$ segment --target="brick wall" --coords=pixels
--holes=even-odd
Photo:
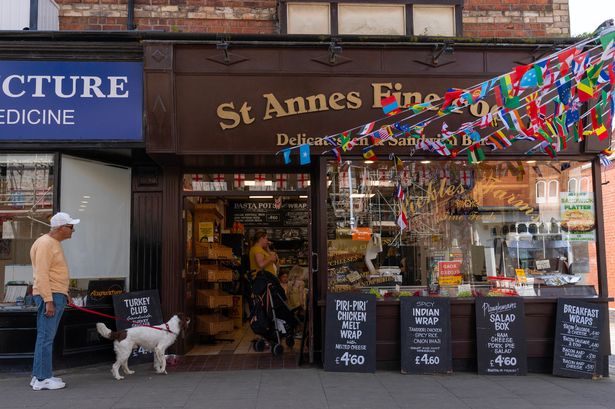
[[[248,1],[224,0],[135,0],[135,23],[137,29],[185,32],[240,33],[255,34],[269,34],[278,32],[276,0],[252,0]],[[463,28],[465,37],[553,37],[568,36],[570,32],[568,8],[568,0],[465,0],[463,15]],[[60,30],[126,30],[127,12],[127,0],[56,0],[60,5]]]
[[[485,38],[498,37],[566,37],[570,35],[570,25],[568,0],[464,0],[463,23],[464,36]]]
[[[615,297],[615,225],[612,221],[615,214],[615,165],[613,165],[603,172],[603,183],[609,182],[602,186],[603,200],[604,206],[603,213],[603,217],[605,228],[606,256],[607,266],[607,275],[609,294],[610,297]],[[610,308],[615,308],[615,303],[610,303]]]
[[[251,34],[268,34],[275,33],[277,29],[277,13],[275,0],[259,0],[245,1],[223,0],[135,0],[134,21],[138,30],[156,30],[170,32],[244,33]],[[60,6],[60,30],[127,30],[127,0],[55,0]]]

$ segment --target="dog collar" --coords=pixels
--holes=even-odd
[[[166,331],[172,334],[174,334],[174,332],[170,330],[170,328],[168,324],[169,323],[164,323],[165,327],[166,327]]]

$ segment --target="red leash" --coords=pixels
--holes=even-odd
[[[113,316],[89,309],[78,306],[72,303],[68,303],[67,305],[78,310],[95,315],[101,316],[107,318],[118,320],[134,324],[134,322],[123,318]],[[167,329],[154,326],[147,325],[141,324],[135,326],[145,327],[168,332],[174,334],[170,329],[167,323],[164,323]]]

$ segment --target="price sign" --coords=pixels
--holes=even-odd
[[[601,361],[602,357],[601,340],[602,329],[607,315],[606,306],[577,300],[558,298],[553,371],[553,375],[578,378],[591,378],[602,373]]]
[[[550,264],[550,260],[546,259],[542,260],[536,260],[535,262],[537,271],[538,270],[548,270],[551,268]]]
[[[376,357],[376,299],[373,295],[349,293],[335,293],[327,295],[327,304],[324,369],[328,371],[343,372],[374,372]]]
[[[401,343],[402,347],[401,362],[401,373],[414,373],[418,374],[431,373],[447,373],[452,372],[452,358],[450,320],[450,302],[448,298],[413,297],[402,297],[400,301],[401,307]]]
[[[478,374],[501,375],[527,375],[527,351],[525,331],[525,319],[523,299],[516,297],[478,297],[476,303]]]

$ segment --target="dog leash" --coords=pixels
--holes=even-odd
[[[118,320],[134,324],[134,321],[133,321],[119,317],[117,317],[89,309],[78,306],[72,303],[68,303],[67,305],[78,310],[95,315],[101,316],[107,318]],[[174,331],[171,331],[169,325],[165,322],[164,324],[166,328],[162,328],[155,326],[147,325],[143,324],[135,325],[136,326],[145,327],[168,332],[175,335]]]

